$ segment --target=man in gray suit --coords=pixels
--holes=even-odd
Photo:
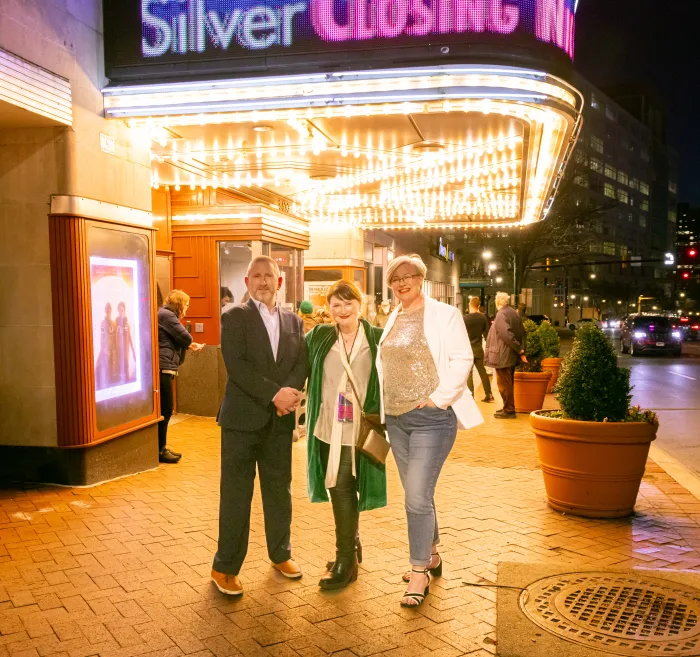
[[[245,280],[250,296],[248,302],[234,307],[222,314],[221,347],[228,377],[225,395],[219,413],[218,422],[222,429],[220,502],[218,547],[210,576],[220,591],[230,595],[240,595],[243,591],[238,575],[247,553],[252,499],[257,465],[260,479],[268,555],[274,568],[290,579],[302,577],[301,569],[292,558],[290,538],[291,519],[292,437],[295,421],[294,411],[300,400],[308,369],[303,323],[299,316],[276,305],[277,292],[283,282],[277,263],[269,257],[262,256],[252,259]]]

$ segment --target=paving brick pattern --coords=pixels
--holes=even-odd
[[[700,567],[700,503],[650,460],[634,518],[615,521],[584,520],[557,514],[547,508],[533,437],[525,418],[498,423],[490,417],[480,429],[461,433],[440,479],[437,496],[445,564],[444,577],[433,582],[428,600],[419,610],[400,609],[399,602],[404,586],[400,579],[407,566],[406,530],[400,483],[393,462],[389,463],[390,505],[361,517],[361,532],[365,555],[358,581],[340,593],[321,593],[316,584],[335,548],[330,505],[310,505],[305,494],[305,441],[294,445],[294,554],[306,573],[301,581],[288,581],[270,568],[266,554],[260,497],[255,496],[250,549],[242,574],[245,595],[231,600],[214,589],[208,578],[217,536],[219,462],[219,432],[212,419],[192,418],[173,426],[171,445],[185,454],[181,463],[88,489],[48,487],[0,491],[0,657],[90,657],[213,655],[362,657],[379,654],[395,657],[416,655],[485,657],[496,654],[494,588],[465,586],[463,582],[486,585],[494,582],[499,561],[520,561],[684,569]]]

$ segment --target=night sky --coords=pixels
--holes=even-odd
[[[595,85],[600,87],[619,84],[639,84],[655,90],[665,101],[669,115],[669,142],[679,151],[679,201],[700,205],[700,2],[696,0],[580,0],[577,15],[576,68]]]

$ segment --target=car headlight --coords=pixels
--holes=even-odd
[[[634,338],[638,339],[642,339],[646,337],[646,333],[642,331],[635,331],[634,334]]]
[[[672,334],[673,339],[681,339],[682,335],[680,331],[673,331]]]

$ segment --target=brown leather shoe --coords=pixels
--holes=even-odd
[[[212,569],[211,574],[211,578],[221,593],[237,596],[243,594],[243,588],[237,576],[225,574]]]
[[[288,578],[293,579],[297,579],[301,578],[303,574],[301,569],[298,565],[292,558],[286,561],[278,564],[272,563],[273,568],[277,569],[281,574]]]

